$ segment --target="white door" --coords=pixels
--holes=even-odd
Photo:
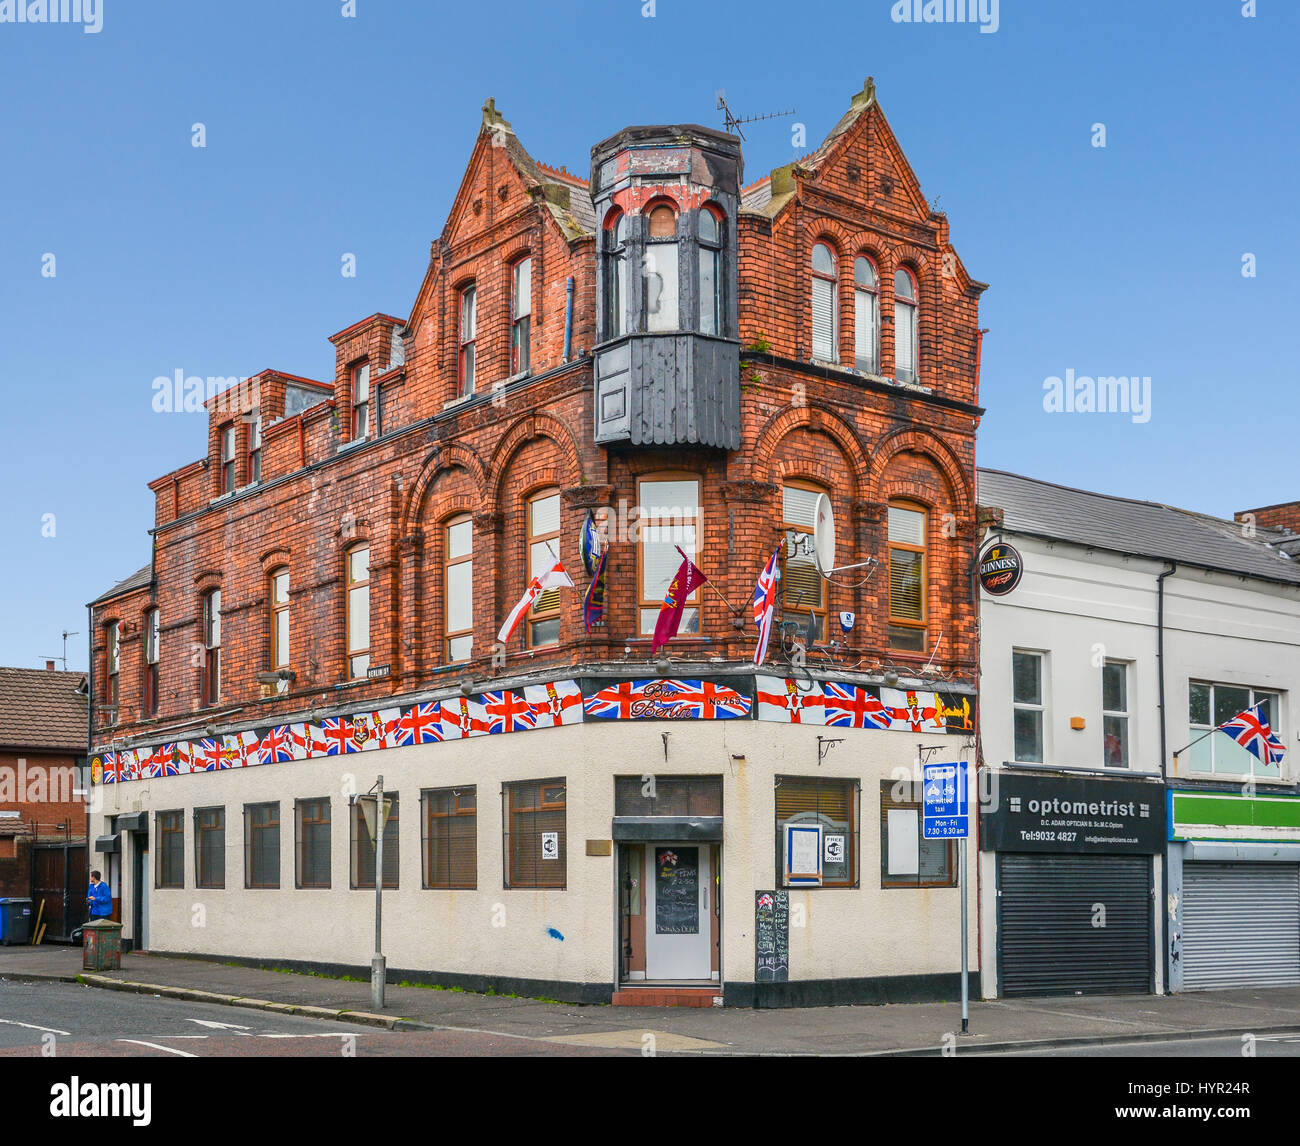
[[[708,844],[653,843],[648,845],[647,858],[650,865],[646,882],[646,979],[651,980],[708,980],[711,976],[711,877]]]

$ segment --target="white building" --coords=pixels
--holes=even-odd
[[[1146,502],[1088,493],[998,471],[978,472],[985,528],[981,565],[981,673],[982,807],[979,869],[982,985],[985,996],[1156,991],[1300,983],[1300,807],[1295,697],[1300,686],[1300,583],[1300,537]],[[1262,764],[1214,726],[1259,702],[1287,751],[1281,766]]]

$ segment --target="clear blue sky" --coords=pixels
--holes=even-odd
[[[1002,0],[995,34],[970,25],[894,24],[889,0],[781,3],[764,0],[656,0],[654,18],[642,16],[643,0],[498,0],[492,4],[356,0],[356,18],[342,17],[343,0],[103,0],[103,29],[0,23],[0,372],[6,433],[0,460],[0,663],[36,667],[71,629],[69,667],[85,667],[85,602],[148,561],[152,503],[146,482],[203,454],[204,416],[152,412],[152,380],[159,375],[248,376],[268,366],[328,380],[334,363],[327,335],[376,310],[407,314],[479,127],[479,107],[490,94],[536,158],[585,172],[591,144],[629,123],[692,121],[717,126],[716,89],[743,115],[795,107],[812,147],[832,127],[868,74],[928,197],[949,214],[954,242],[970,273],[991,284],[983,300],[984,349],[979,462],[1055,481],[1218,513],[1300,497],[1296,452],[1297,174],[1300,158],[1294,83],[1300,4],[1258,0],[1259,15],[1244,19],[1241,1]],[[1151,377],[1151,417],[1043,413],[1043,380],[1065,373]],[[748,129],[746,181],[793,157],[789,119]],[[340,276],[343,253],[357,255],[357,278]],[[191,147],[193,123],[206,124],[207,148]],[[1241,276],[1243,253],[1257,256],[1257,277]],[[1106,148],[1090,145],[1096,122],[1106,124]],[[56,278],[41,277],[45,253],[56,255]]]

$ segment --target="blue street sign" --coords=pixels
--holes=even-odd
[[[923,766],[923,839],[946,839],[963,838],[969,836],[968,763],[963,762],[946,764],[928,764]]]

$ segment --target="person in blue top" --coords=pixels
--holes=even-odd
[[[97,869],[90,873],[87,901],[91,920],[108,918],[112,912],[112,901],[109,885],[101,879],[101,874]]]

